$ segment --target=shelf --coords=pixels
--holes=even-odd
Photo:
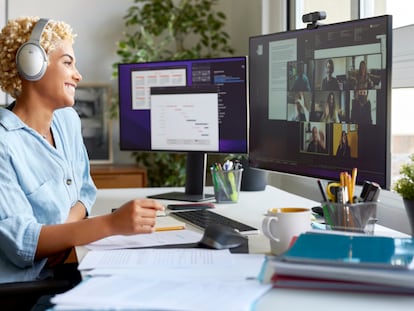
[[[91,175],[98,189],[111,188],[141,188],[147,186],[147,174],[146,170],[133,165],[104,165],[91,165]]]

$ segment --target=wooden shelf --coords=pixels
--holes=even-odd
[[[95,183],[96,187],[101,189],[106,188],[141,188],[147,186],[147,174],[146,170],[133,165],[107,165],[103,164],[101,165],[91,165],[91,176]]]

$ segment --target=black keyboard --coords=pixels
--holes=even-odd
[[[258,229],[237,221],[216,213],[205,210],[191,210],[189,211],[182,211],[173,213],[173,215],[182,219],[196,226],[200,227],[204,229],[211,223],[225,225],[237,230],[241,233],[257,233]]]

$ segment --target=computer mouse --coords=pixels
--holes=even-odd
[[[205,229],[204,233],[201,240],[199,241],[199,245],[209,248],[218,249],[226,249],[238,247],[243,244],[247,242],[247,238],[237,231],[231,227],[219,224],[209,224]]]

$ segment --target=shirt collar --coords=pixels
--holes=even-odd
[[[9,131],[20,129],[26,127],[26,126],[10,109],[4,108],[0,108],[0,123],[3,127]]]

